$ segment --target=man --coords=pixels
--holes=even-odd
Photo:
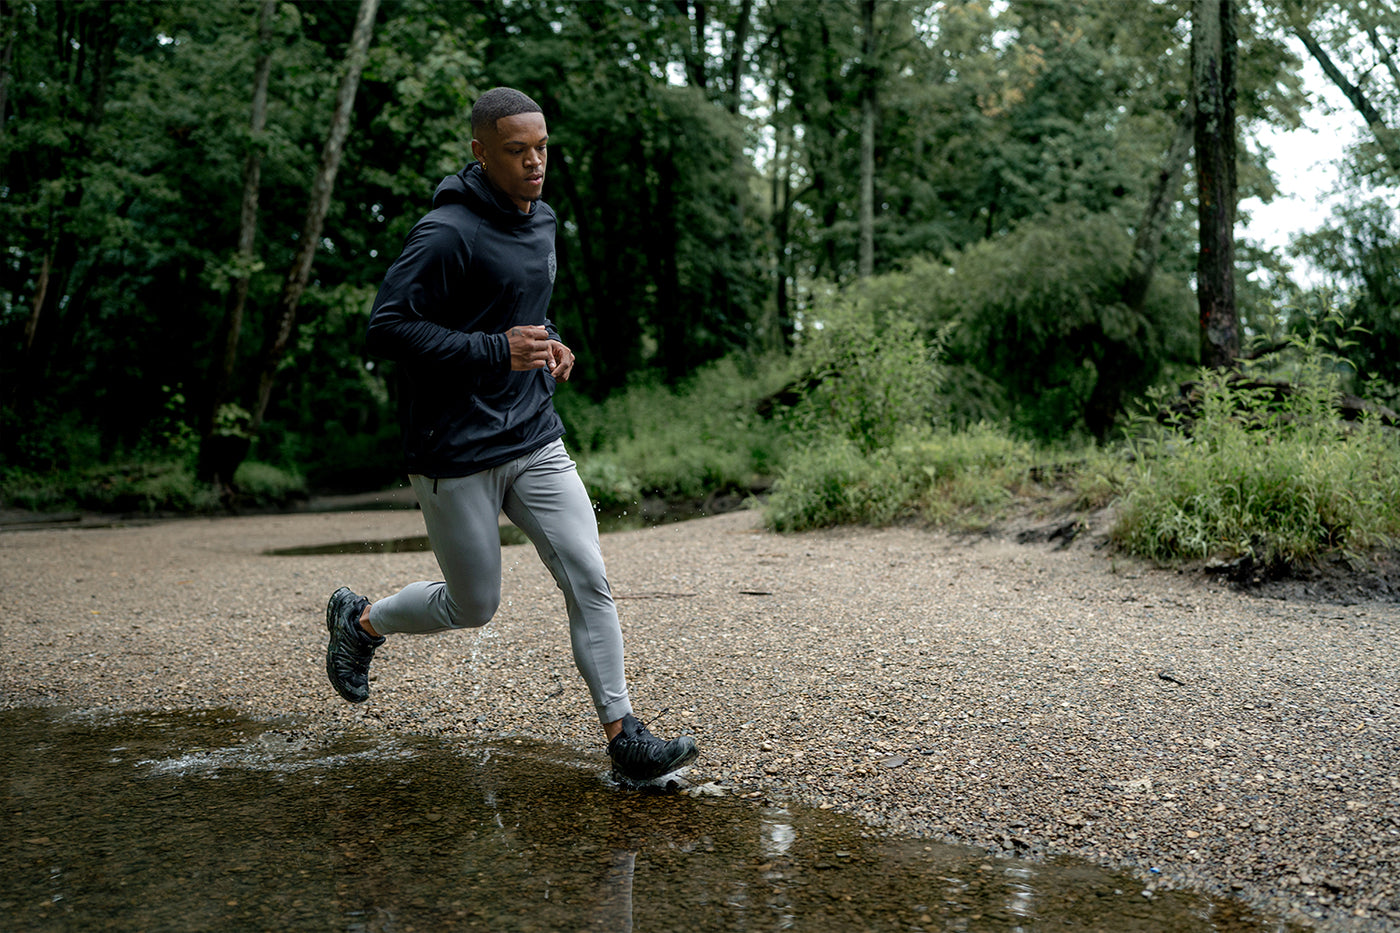
[[[343,586],[327,605],[327,674],[338,692],[351,703],[368,699],[368,664],[388,634],[420,634],[485,625],[500,603],[501,559],[498,523],[501,510],[528,536],[564,594],[575,661],[592,694],[616,776],[639,781],[658,777],[692,762],[699,752],[689,736],[662,742],[633,717],[624,672],[621,630],[606,578],[592,503],[561,440],[564,430],[551,402],[556,380],[568,380],[575,359],[546,315],[556,271],[555,214],[541,199],[547,159],[547,127],[539,105],[519,91],[498,87],[480,97],[471,111],[473,164],[438,185],[431,210],[412,229],[401,254],[386,273],[367,327],[369,351],[398,362],[401,382],[400,417],[408,471],[444,581],[417,582],[374,604]]]

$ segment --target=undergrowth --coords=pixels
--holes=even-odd
[[[1198,403],[1190,417],[1176,416],[1161,424],[1141,417],[1130,469],[1112,537],[1125,551],[1158,561],[1248,558],[1270,568],[1313,562],[1325,553],[1353,556],[1393,544],[1400,536],[1400,437],[1371,418],[1354,423],[1341,420],[1336,409],[1340,385],[1338,361],[1309,338],[1295,341],[1287,382],[1264,383],[1261,368],[1247,364],[1242,379],[1207,370],[1199,375]],[[1151,410],[1164,410],[1160,397]]]

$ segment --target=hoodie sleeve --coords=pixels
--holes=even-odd
[[[508,370],[510,365],[509,342],[505,335],[457,329],[448,325],[462,303],[459,290],[467,287],[466,272],[470,258],[469,238],[462,230],[434,218],[426,218],[413,228],[401,254],[388,269],[373,306],[366,334],[366,346],[371,354],[392,360],[452,368],[465,367],[493,371]]]

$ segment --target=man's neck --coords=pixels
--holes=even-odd
[[[514,205],[518,210],[527,215],[532,213],[534,201],[528,200],[518,200],[503,190],[494,180],[483,165],[481,169],[482,174],[486,179],[489,185],[495,192],[504,197]]]

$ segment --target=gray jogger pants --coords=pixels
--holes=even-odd
[[[615,605],[606,579],[595,517],[589,496],[560,439],[506,464],[464,477],[437,479],[416,475],[410,477],[423,514],[428,536],[445,581],[414,583],[370,606],[370,623],[378,633],[424,634],[485,625],[494,616],[501,599],[501,556],[498,515],[502,512],[530,539],[565,596],[574,660],[590,691],[601,722],[613,722],[631,711],[623,664],[623,643]]]

